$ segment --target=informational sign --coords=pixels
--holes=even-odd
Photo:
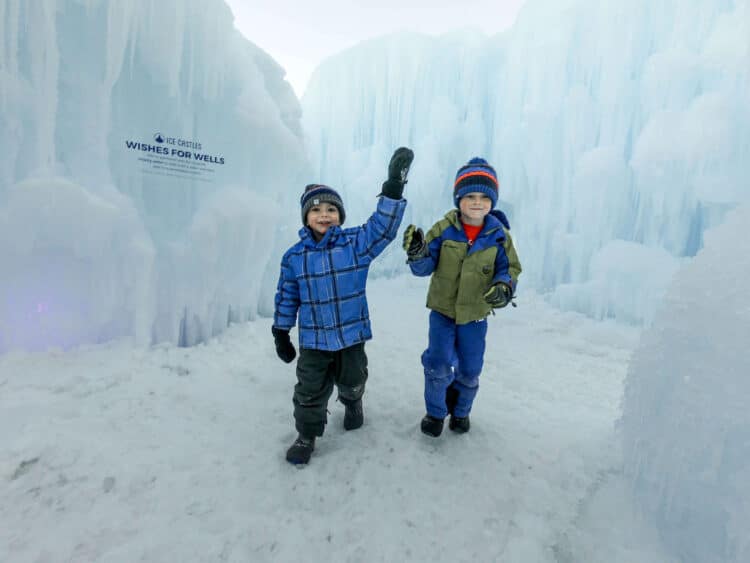
[[[144,173],[182,178],[208,182],[213,182],[215,174],[219,168],[225,166],[226,161],[224,156],[211,153],[200,141],[180,138],[156,132],[150,142],[128,139],[124,141],[126,149],[134,154]]]

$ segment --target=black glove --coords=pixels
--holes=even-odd
[[[504,282],[499,282],[490,287],[490,288],[484,295],[484,300],[494,308],[502,308],[506,306],[510,303],[513,296],[512,288]]]
[[[280,329],[272,326],[272,333],[274,337],[276,352],[279,358],[286,363],[292,362],[296,356],[296,351],[290,339],[289,330]]]
[[[413,261],[427,256],[428,251],[423,232],[421,228],[417,228],[412,224],[407,227],[404,233],[403,240],[403,247],[407,254],[409,261]]]
[[[391,199],[401,199],[403,194],[403,188],[406,183],[409,170],[414,157],[413,151],[405,147],[400,147],[394,153],[391,158],[388,169],[388,180],[383,183],[381,194]]]

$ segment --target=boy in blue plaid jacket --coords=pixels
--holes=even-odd
[[[278,356],[287,364],[295,359],[296,352],[289,335],[290,329],[298,323],[300,353],[296,370],[297,378],[293,398],[295,425],[299,435],[286,454],[287,461],[294,464],[307,464],[314,449],[315,438],[323,435],[327,417],[327,404],[335,384],[338,389],[338,398],[345,406],[344,429],[349,430],[359,428],[363,423],[362,399],[368,374],[364,343],[372,337],[365,289],[370,264],[396,236],[407,204],[402,195],[413,156],[411,149],[401,147],[394,152],[389,165],[387,181],[383,184],[376,210],[364,225],[345,229],[340,228],[346,218],[343,203],[337,191],[325,185],[311,184],[306,187],[300,202],[303,227],[299,232],[300,240],[283,255],[275,303],[274,321],[272,331]]]

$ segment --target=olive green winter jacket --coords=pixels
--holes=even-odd
[[[423,258],[408,262],[412,271],[417,276],[432,275],[427,298],[427,307],[454,319],[458,325],[484,319],[493,309],[483,298],[490,286],[500,281],[507,283],[514,291],[522,268],[513,244],[507,219],[501,211],[497,210],[486,216],[484,225],[474,243],[470,245],[464,231],[458,210],[451,210],[426,233],[425,240],[429,254]]]

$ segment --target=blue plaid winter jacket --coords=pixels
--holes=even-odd
[[[299,230],[300,240],[283,255],[275,302],[274,327],[289,331],[296,323],[298,314],[299,344],[301,348],[331,351],[336,351],[370,339],[372,335],[365,289],[370,264],[395,237],[403,217],[407,201],[380,197],[375,211],[364,225],[345,229],[337,226],[331,227],[320,241],[316,242],[308,228]]]

